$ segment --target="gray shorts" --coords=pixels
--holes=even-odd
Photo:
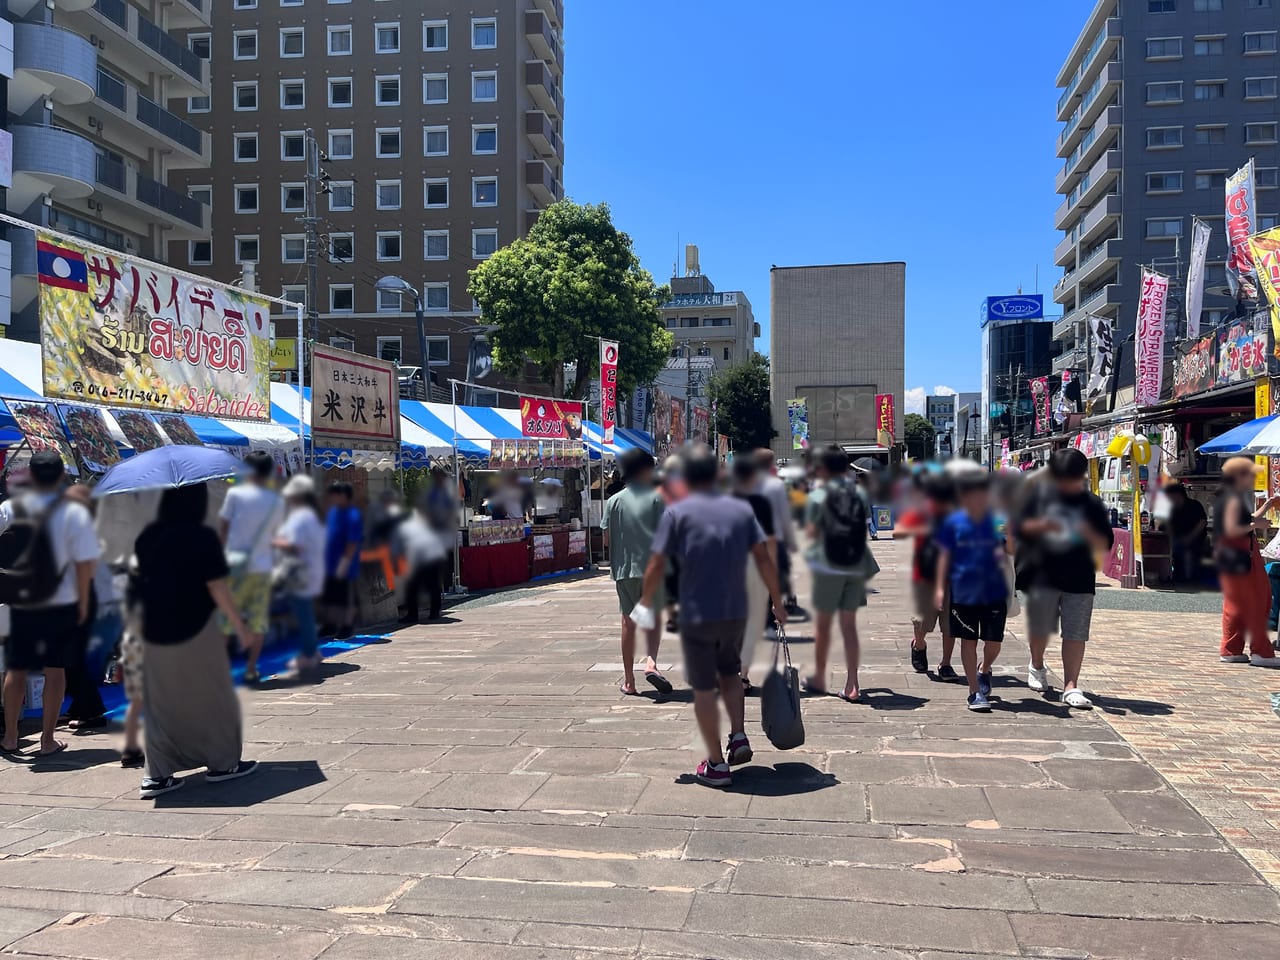
[[[741,656],[746,624],[745,618],[696,624],[681,622],[680,629],[685,665],[686,680],[694,691],[718,690],[720,677],[737,677],[741,671]]]
[[[1091,621],[1095,598],[1093,594],[1081,593],[1067,593],[1047,587],[1034,587],[1026,593],[1026,614],[1028,630],[1032,636],[1046,637],[1056,632],[1060,633],[1063,641],[1082,642],[1089,640]]]
[[[625,616],[629,617],[632,611],[641,600],[643,595],[643,578],[626,578],[615,581],[615,587],[619,602],[620,612]],[[660,589],[655,598],[652,609],[660,612],[665,606],[664,592]]]
[[[946,610],[939,611],[935,602],[936,586],[930,581],[913,581],[911,585],[913,604],[912,625],[921,628],[926,636],[941,624],[943,635],[950,635],[949,603]]]

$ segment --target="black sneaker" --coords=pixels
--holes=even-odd
[[[910,654],[910,658],[912,666],[917,673],[928,673],[928,662],[927,647],[923,648],[916,648],[912,647]]]
[[[954,681],[960,679],[958,674],[950,664],[939,666],[936,672],[936,676],[941,680]]]
[[[142,781],[140,792],[140,799],[152,799],[183,787],[183,781],[171,776],[161,779],[147,778]]]
[[[248,776],[256,772],[259,764],[255,761],[248,761],[242,760],[234,769],[227,771],[218,771],[208,770],[206,774],[206,781],[214,783],[228,781]]]

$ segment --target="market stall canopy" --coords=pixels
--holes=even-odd
[[[271,390],[272,422],[287,427],[296,434],[298,427],[298,416],[301,411],[303,435],[311,446],[311,390],[307,387],[302,388],[300,399],[298,386],[272,382]],[[312,450],[315,465],[325,468],[338,468],[348,466],[359,466],[369,469],[395,469],[397,465],[395,456],[386,451],[361,450],[348,446],[338,447],[317,447]],[[451,447],[407,419],[401,410],[401,439],[400,461],[405,466],[419,466],[428,464],[430,456],[443,456],[451,454]]]
[[[1200,453],[1210,455],[1227,456],[1242,453],[1252,453],[1260,455],[1272,455],[1280,452],[1280,415],[1272,415],[1244,423],[1212,439],[1198,448]],[[1271,446],[1275,450],[1253,449],[1261,444]]]

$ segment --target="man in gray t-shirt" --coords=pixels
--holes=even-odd
[[[776,566],[751,507],[744,501],[720,494],[716,488],[720,463],[710,450],[700,446],[685,456],[684,474],[691,495],[667,508],[658,527],[644,581],[644,602],[651,610],[663,581],[666,557],[677,559],[681,573],[679,586],[680,624],[686,676],[695,694],[695,713],[709,756],[698,768],[694,778],[712,787],[728,787],[733,783],[729,766],[749,762],[753,754],[744,730],[744,690],[740,679],[742,646],[747,613],[746,564],[753,558],[769,590],[778,622],[785,623],[786,613],[779,587]],[[719,741],[719,715],[716,702],[717,690],[723,697],[731,728],[726,757]]]

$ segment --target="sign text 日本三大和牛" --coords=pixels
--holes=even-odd
[[[312,348],[312,388],[311,425],[315,442],[322,445],[330,440],[361,441],[383,445],[396,443],[400,440],[399,385],[396,365],[390,362],[318,345]]]

